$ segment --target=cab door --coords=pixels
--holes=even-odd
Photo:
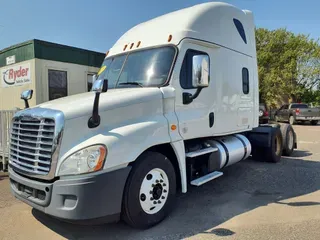
[[[214,112],[212,104],[214,101],[214,94],[210,91],[210,87],[199,88],[195,87],[195,75],[198,74],[207,74],[209,79],[211,74],[210,63],[210,48],[188,43],[184,43],[184,51],[180,51],[176,66],[182,66],[176,73],[173,85],[175,85],[176,98],[175,109],[179,124],[179,132],[183,139],[189,139],[206,136],[210,136],[211,132],[214,127]],[[202,73],[198,71],[201,64],[205,63],[207,60],[207,70],[203,70]],[[191,97],[191,96],[195,97],[192,101],[188,100],[188,96]]]

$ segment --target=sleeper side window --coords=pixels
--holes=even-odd
[[[243,93],[245,94],[249,94],[249,72],[247,68],[242,68],[242,83]]]
[[[181,68],[180,75],[180,84],[183,89],[194,89],[192,81],[193,77],[192,78],[193,70],[193,58],[194,56],[203,55],[207,56],[210,63],[210,60],[208,54],[204,52],[190,49],[189,48],[186,52]],[[210,76],[209,75],[209,80],[210,78]],[[210,72],[208,74],[210,75]],[[210,70],[210,65],[209,68]]]
[[[245,44],[247,44],[247,41],[245,32],[244,28],[242,24],[239,20],[234,18],[233,21],[236,27],[238,32]]]

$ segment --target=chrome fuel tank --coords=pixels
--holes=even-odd
[[[218,151],[213,153],[209,156],[209,162],[214,170],[218,170],[236,163],[249,157],[251,153],[251,145],[248,139],[244,136],[240,134],[233,135],[214,138],[206,141],[207,143],[213,147],[218,148]]]

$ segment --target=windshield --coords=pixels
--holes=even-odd
[[[139,51],[108,58],[104,60],[101,68],[98,73],[97,79],[108,79],[108,88],[133,87],[160,86],[164,84],[168,77],[175,54],[175,48],[170,46]]]

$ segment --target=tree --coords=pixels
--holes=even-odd
[[[262,28],[256,29],[256,39],[257,53],[260,94],[261,98],[268,106],[275,107],[284,102],[293,101],[299,101],[304,99],[308,95],[308,99],[316,100],[315,94],[308,94],[315,91],[320,77],[320,47],[318,41],[311,39],[307,36],[302,34],[295,34],[283,28],[275,30],[269,30]]]

